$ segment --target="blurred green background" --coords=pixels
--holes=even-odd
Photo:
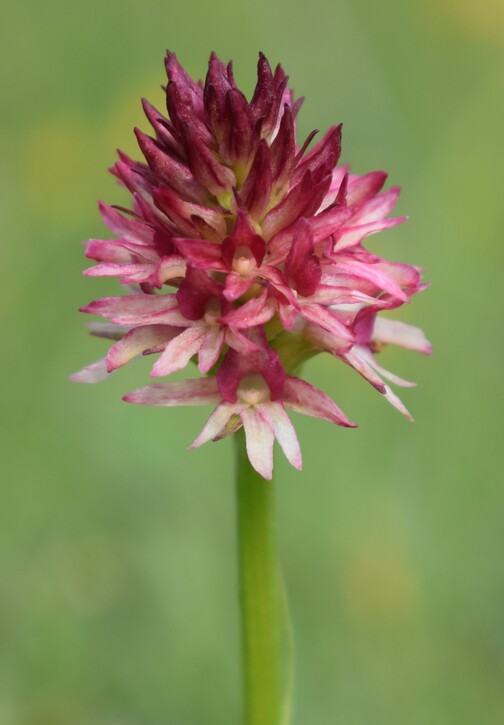
[[[104,234],[95,199],[118,203],[124,199],[107,172],[118,146],[136,154],[131,127],[143,122],[138,98],[144,95],[160,105],[164,50],[169,46],[193,75],[202,77],[210,50],[234,60],[238,82],[252,90],[258,49],[285,66],[297,94],[308,97],[300,115],[300,135],[344,121],[344,159],[359,173],[384,168],[403,189],[398,212],[411,215],[409,224],[370,239],[370,247],[386,257],[421,264],[433,286],[402,311],[401,319],[425,328],[435,347],[431,360],[407,351],[385,350],[382,362],[420,385],[402,396],[417,420],[412,426],[352,371],[324,356],[306,365],[306,378],[328,392],[361,427],[344,431],[317,420],[296,418],[306,469],[300,475],[278,457],[279,544],[297,636],[296,725],[496,725],[504,722],[504,492],[502,470],[502,338],[504,58],[504,5],[501,0],[417,0],[412,2],[359,0],[170,2],[118,0],[77,2],[3,2],[0,30],[1,119],[2,327],[3,332],[0,539],[0,725],[235,725],[240,722],[232,454],[229,441],[186,452],[208,413],[203,409],[162,410],[123,405],[121,394],[147,383],[148,362],[139,360],[99,387],[69,384],[68,374],[104,354],[105,342],[87,337],[79,305],[116,291],[115,282],[85,279],[81,240]]]

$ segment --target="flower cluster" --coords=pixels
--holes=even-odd
[[[135,162],[121,152],[112,172],[132,195],[131,210],[100,204],[102,217],[116,237],[88,242],[85,255],[99,263],[84,272],[89,276],[118,276],[128,294],[98,299],[81,310],[108,318],[108,323],[90,323],[92,333],[114,340],[105,358],[71,377],[80,383],[100,380],[138,355],[157,354],[151,376],[165,377],[195,361],[202,376],[178,382],[155,383],[124,396],[126,401],[158,406],[217,404],[192,448],[230,434],[244,426],[250,462],[263,477],[271,478],[275,437],[291,464],[301,469],[301,452],[287,409],[350,427],[354,426],[334,402],[322,392],[292,373],[309,357],[324,350],[354,368],[406,416],[410,415],[383,378],[399,385],[412,385],[380,367],[374,356],[387,342],[429,354],[431,348],[420,329],[376,316],[382,311],[398,307],[423,288],[419,268],[384,260],[363,247],[366,236],[402,223],[404,217],[388,218],[400,192],[397,187],[382,192],[387,174],[379,171],[359,176],[338,164],[341,148],[341,125],[333,127],[309,150],[315,131],[299,146],[296,140],[296,117],[303,99],[295,100],[281,65],[273,73],[264,55],[259,56],[257,85],[250,102],[237,87],[232,70],[212,54],[204,84],[192,81],[172,52],[166,56],[168,118],[144,100],[144,111],[153,129],[153,137],[135,130],[145,162]]]

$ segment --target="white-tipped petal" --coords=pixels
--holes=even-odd
[[[371,351],[366,347],[358,346],[359,354],[363,358],[364,358],[375,371],[391,382],[402,387],[416,387],[416,383],[404,379],[398,376],[379,365]]]
[[[286,378],[283,400],[284,405],[298,413],[327,420],[341,426],[348,427],[356,427],[356,424],[351,422],[334,402],[329,397],[313,386],[300,378],[292,377]]]
[[[70,380],[73,382],[86,383],[90,383],[90,384],[103,381],[108,377],[109,373],[106,366],[105,359],[102,359],[87,366],[70,376]]]
[[[185,330],[172,340],[168,344],[159,358],[153,367],[151,374],[152,377],[168,375],[176,371],[184,368],[193,355],[197,353],[200,347],[202,339],[206,331],[206,327],[192,327]]]
[[[208,377],[199,379],[191,379],[177,382],[157,383],[138,389],[124,396],[123,400],[133,403],[164,407],[204,405],[218,403],[221,399],[215,377]]]
[[[110,372],[124,365],[135,357],[152,348],[168,343],[173,337],[179,333],[179,329],[164,325],[149,325],[133,329],[109,349],[106,357],[107,369]]]
[[[222,432],[228,422],[233,415],[239,415],[244,409],[247,406],[243,403],[231,404],[222,401],[212,413],[198,436],[189,448],[194,449],[213,439],[221,437]]]
[[[377,342],[393,344],[399,346],[426,354],[431,354],[432,350],[432,345],[427,339],[423,331],[419,328],[399,321],[378,317],[375,321],[372,339]]]
[[[273,431],[267,423],[263,420],[255,409],[251,407],[246,407],[241,413],[244,428],[246,437],[246,448],[249,460],[254,469],[265,479],[271,480],[273,467],[273,453],[274,435]]]
[[[389,402],[406,417],[413,422],[413,418],[402,402],[394,392],[383,381],[380,377],[374,370],[362,354],[359,354],[358,348],[353,348],[351,352],[342,356],[343,359],[378,390],[378,392],[382,393]]]
[[[302,470],[302,456],[296,432],[292,423],[282,404],[275,401],[269,401],[256,406],[256,408],[260,415],[271,427],[277,440],[289,462],[298,470]]]
[[[225,337],[225,329],[218,326],[210,326],[207,330],[201,342],[198,355],[198,367],[201,373],[206,374],[213,366],[217,362],[223,346]]]

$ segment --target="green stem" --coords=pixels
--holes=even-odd
[[[251,466],[246,453],[244,432],[240,430],[234,436],[237,456],[236,475],[239,569],[243,669],[244,725],[279,725],[281,717],[282,685],[282,647],[280,605],[280,589],[276,551],[275,520],[275,499],[273,482],[264,480]]]

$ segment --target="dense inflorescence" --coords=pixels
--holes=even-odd
[[[431,348],[420,329],[378,316],[381,311],[399,307],[423,287],[419,269],[406,264],[386,261],[363,248],[366,236],[402,223],[404,217],[388,218],[400,192],[397,187],[381,192],[387,176],[382,170],[359,176],[338,164],[341,150],[341,125],[332,127],[308,152],[314,133],[299,147],[296,140],[296,117],[302,102],[295,99],[281,65],[273,73],[264,55],[259,55],[257,88],[249,102],[236,85],[231,67],[212,54],[204,84],[192,81],[171,52],[166,57],[168,118],[144,100],[144,110],[154,132],[152,137],[135,130],[145,162],[135,162],[121,152],[112,172],[132,195],[131,210],[100,204],[102,218],[115,235],[114,239],[88,241],[85,255],[99,263],[84,272],[90,276],[117,276],[129,294],[96,300],[81,310],[108,318],[108,323],[90,323],[92,333],[114,340],[105,358],[72,376],[77,382],[97,382],[138,355],[157,354],[151,375],[160,378],[183,368],[194,358],[202,376],[184,381],[155,383],[124,396],[126,401],[158,406],[217,404],[192,448],[230,434],[244,425],[250,462],[263,477],[271,478],[275,437],[293,466],[302,468],[298,441],[286,409],[329,420],[337,425],[354,426],[329,397],[292,373],[309,357],[324,350],[352,367],[409,418],[409,414],[383,378],[399,385],[412,385],[380,367],[374,356],[388,342],[428,354]]]

